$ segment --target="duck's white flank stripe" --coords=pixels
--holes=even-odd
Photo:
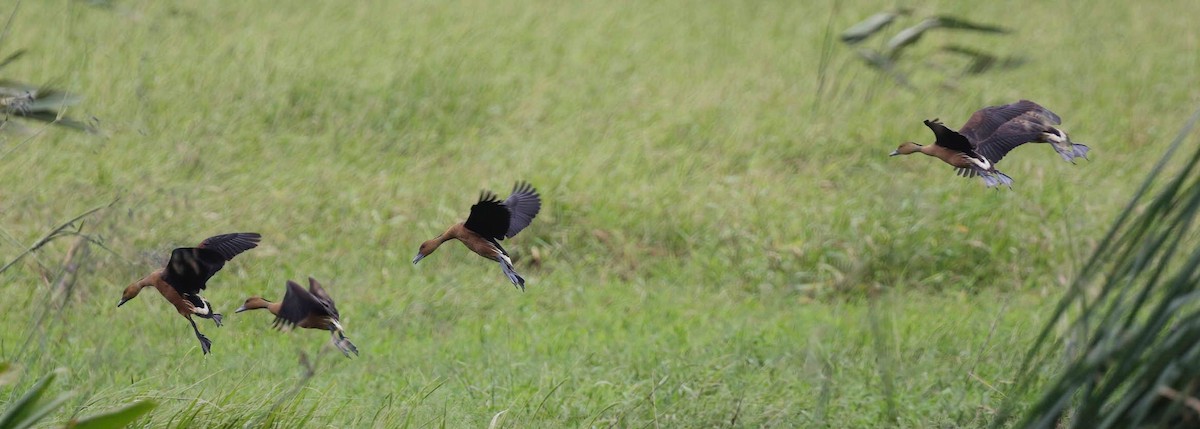
[[[1060,130],[1056,129],[1052,129],[1055,133],[1043,133],[1045,139],[1052,143],[1061,143],[1066,141],[1066,137],[1064,133]]]
[[[208,302],[202,298],[199,299],[205,305],[202,307],[193,307],[192,312],[199,315],[208,315],[210,312],[210,307]]]
[[[971,157],[966,157],[971,161],[979,167],[984,170],[991,170],[991,164],[989,160],[983,159],[979,159]]]

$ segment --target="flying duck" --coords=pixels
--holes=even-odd
[[[418,252],[412,261],[415,265],[422,259],[435,251],[442,243],[454,239],[461,241],[465,246],[482,257],[498,262],[504,273],[514,285],[523,291],[525,287],[525,280],[516,273],[509,255],[501,245],[500,241],[514,236],[529,225],[539,212],[541,207],[540,197],[534,188],[526,182],[516,182],[512,192],[503,202],[498,200],[496,194],[486,190],[482,192],[477,203],[472,206],[470,214],[465,222],[452,225],[440,235],[421,244]]]
[[[1071,141],[1067,133],[1054,126],[1062,123],[1058,115],[1032,101],[1022,100],[1011,104],[987,107],[976,111],[957,132],[949,129],[936,119],[923,121],[935,134],[936,140],[933,145],[925,146],[907,141],[892,152],[890,156],[903,155],[919,152],[936,157],[955,167],[958,175],[966,177],[980,176],[988,187],[1003,184],[1011,187],[1012,179],[995,169],[995,165],[1012,150],[1025,143],[1050,143],[1052,148],[1066,161],[1074,164],[1077,157],[1087,159],[1088,147]]]
[[[192,315],[213,320],[217,327],[222,326],[222,315],[214,311],[208,301],[198,293],[206,288],[206,282],[228,262],[237,255],[257,246],[261,238],[259,233],[232,233],[209,237],[196,247],[178,248],[174,249],[165,267],[155,271],[143,278],[134,282],[124,289],[118,308],[135,297],[146,287],[154,287],[168,301],[175,306],[178,312],[190,322],[200,343],[204,354],[209,354],[211,341],[199,332]]]
[[[272,325],[278,329],[298,326],[302,328],[326,330],[331,332],[333,344],[349,358],[351,352],[358,356],[358,350],[345,335],[340,320],[340,315],[331,297],[315,279],[309,277],[309,290],[292,281],[287,281],[285,296],[280,302],[271,302],[259,297],[248,298],[235,312],[265,308],[276,317]]]

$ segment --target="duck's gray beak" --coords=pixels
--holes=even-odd
[[[248,309],[244,306],[246,305],[243,305],[241,306],[235,310],[235,313],[239,313],[243,311],[245,311]]]
[[[899,151],[898,149],[893,151],[888,155],[891,156],[895,156],[900,155]]]
[[[128,299],[123,298],[118,302],[117,307],[123,306],[122,305],[128,301]]]
[[[413,259],[412,262],[414,265],[418,263],[419,261],[425,257],[425,255],[423,254],[418,253]]]

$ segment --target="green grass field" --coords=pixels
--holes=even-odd
[[[899,87],[863,64],[835,34],[893,2],[677,1],[168,2],[116,0],[107,9],[79,1],[5,1],[0,13],[14,15],[0,51],[30,50],[0,76],[68,89],[85,97],[68,115],[99,120],[100,136],[35,126],[36,135],[0,134],[0,264],[15,258],[55,226],[91,208],[117,203],[86,218],[82,232],[103,239],[83,256],[69,297],[52,288],[74,238],[56,239],[0,275],[0,360],[20,363],[23,377],[0,392],[2,405],[53,368],[68,368],[62,379],[82,393],[56,421],[148,398],[159,403],[145,427],[880,427],[971,427],[983,425],[1008,398],[1007,390],[1046,313],[1200,99],[1200,3],[1190,0],[1063,4],[1029,1],[912,3],[918,15],[944,13],[1011,27],[1007,36],[933,32],[906,53],[915,91]],[[1031,98],[1060,114],[1073,138],[1092,147],[1092,161],[1070,166],[1043,145],[1020,148],[998,166],[1017,181],[1013,190],[990,190],[928,157],[887,158],[901,141],[933,141],[921,120],[937,117],[958,128],[976,108]],[[231,231],[261,231],[264,244],[236,259],[211,281],[205,296],[228,317],[222,329],[201,320],[214,352],[203,357],[187,322],[151,289],[118,310],[121,288],[158,267],[171,249]],[[410,262],[420,243],[465,217],[481,188],[506,193],[521,178],[533,182],[546,202],[537,220],[506,245],[529,284],[525,294],[514,289],[495,265],[452,242],[414,267]],[[344,359],[321,331],[275,333],[265,312],[231,313],[251,294],[280,299],[286,280],[320,279],[336,300],[361,358]],[[950,79],[944,70],[962,66],[935,49],[952,41],[1027,60],[1018,68]],[[301,352],[316,368],[307,380]]]

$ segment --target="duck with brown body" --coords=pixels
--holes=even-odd
[[[1066,161],[1074,164],[1077,157],[1087,159],[1088,146],[1073,142],[1066,132],[1056,127],[1062,121],[1058,115],[1032,101],[1022,100],[1011,104],[987,107],[976,111],[966,123],[957,131],[950,130],[936,120],[924,122],[935,134],[936,140],[933,145],[925,146],[907,141],[889,155],[894,156],[919,152],[936,157],[955,167],[958,175],[966,177],[980,176],[988,187],[1003,184],[1011,187],[1012,179],[995,169],[995,165],[1016,147],[1026,143],[1048,143]]]
[[[514,236],[529,225],[539,212],[541,207],[540,196],[530,184],[519,181],[514,187],[511,195],[501,202],[494,193],[487,191],[482,192],[478,202],[472,206],[470,214],[465,222],[454,224],[440,235],[421,244],[418,252],[412,261],[414,265],[435,251],[441,244],[451,240],[459,240],[469,249],[482,257],[498,262],[504,273],[515,286],[524,292],[525,280],[517,274],[507,251],[501,246],[500,241]]]
[[[211,341],[200,333],[192,315],[213,320],[217,327],[222,326],[222,315],[214,311],[208,301],[198,293],[207,287],[206,282],[228,262],[237,255],[258,245],[261,238],[259,233],[232,233],[210,237],[194,248],[178,248],[174,249],[165,267],[155,271],[143,278],[134,282],[124,289],[118,308],[138,295],[143,288],[154,287],[169,302],[174,305],[177,311],[190,322],[204,354],[210,353]]]
[[[292,281],[287,281],[285,296],[281,302],[271,302],[259,297],[248,298],[234,313],[265,308],[276,317],[273,323],[274,327],[281,330],[286,327],[297,327],[311,329],[327,330],[331,332],[333,344],[349,358],[351,353],[357,356],[359,351],[348,339],[340,322],[340,315],[333,300],[319,283],[309,276],[309,290]]]

